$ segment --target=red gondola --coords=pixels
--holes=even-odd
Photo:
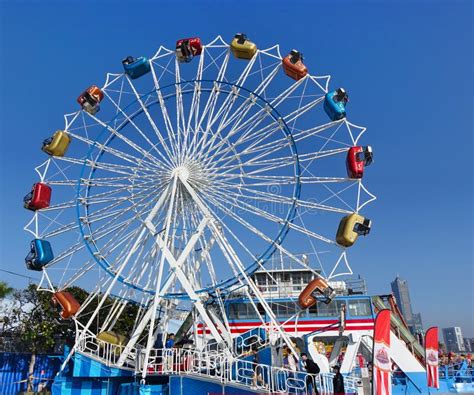
[[[50,187],[44,183],[34,183],[31,192],[27,194],[24,198],[24,207],[30,210],[37,211],[35,210],[43,209],[49,207],[51,198],[51,193],[52,191]]]
[[[373,154],[371,146],[366,146],[364,147],[360,146],[356,146],[350,148],[347,155],[346,161],[347,173],[349,178],[353,178],[355,179],[363,177],[364,167],[370,165],[373,159]]]

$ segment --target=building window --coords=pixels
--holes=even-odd
[[[357,317],[358,316],[371,316],[372,314],[369,300],[365,299],[361,299],[359,300],[349,300],[349,315]]]
[[[294,302],[275,302],[270,304],[270,307],[277,317],[289,317],[293,316],[297,313],[299,309],[298,308]]]
[[[230,303],[232,304],[229,304],[229,318],[232,319],[237,319],[238,317],[238,304],[234,303]]]
[[[310,307],[308,311],[310,316],[315,317],[313,316],[320,317],[339,317],[339,315],[343,305],[346,304],[346,301],[337,300],[330,303],[331,304],[326,304],[320,301],[317,302],[315,306]]]

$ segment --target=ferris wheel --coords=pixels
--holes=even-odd
[[[205,45],[197,38],[179,40],[172,50],[161,46],[152,57],[127,57],[122,62],[123,71],[107,74],[104,85],[91,85],[78,97],[79,110],[64,116],[65,124],[42,143],[47,160],[36,168],[38,179],[25,199],[25,207],[33,211],[33,216],[24,229],[32,235],[30,251],[26,258],[27,268],[42,272],[41,288],[52,293],[63,318],[75,320],[78,332],[77,343],[84,337],[112,333],[114,325],[127,304],[136,303],[139,307],[133,327],[122,342],[125,348],[115,364],[123,366],[130,351],[140,343],[149,354],[158,332],[162,333],[179,310],[193,307],[199,320],[206,324],[213,338],[231,348],[222,299],[240,286],[257,298],[281,335],[285,336],[251,276],[256,270],[265,270],[265,263],[276,253],[288,257],[302,267],[310,267],[324,284],[338,276],[352,273],[346,252],[359,236],[369,233],[371,224],[361,213],[363,207],[375,198],[362,183],[364,168],[372,162],[372,149],[359,143],[366,129],[349,122],[346,116],[347,94],[342,88],[329,90],[330,76],[311,76],[300,52],[293,50],[282,55],[278,45],[261,50],[243,34],[237,34],[228,45],[220,36]],[[78,285],[91,293],[80,305],[66,289]],[[93,314],[84,317],[80,314],[94,296],[100,299]],[[221,310],[218,321],[205,305],[212,299]],[[313,251],[315,259],[310,265],[295,252]],[[96,326],[99,311],[106,310],[106,318]],[[112,296],[114,304],[105,303]]]

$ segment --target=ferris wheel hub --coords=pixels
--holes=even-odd
[[[181,179],[187,181],[190,175],[190,170],[185,166],[178,166],[173,172],[173,177],[178,177],[178,179]]]

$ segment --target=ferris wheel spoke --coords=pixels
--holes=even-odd
[[[248,142],[259,138],[260,135],[262,140],[266,139],[275,132],[281,130],[281,126],[280,123],[272,123],[259,130],[254,129],[269,116],[269,111],[264,113],[251,124],[247,126],[243,133],[234,143],[230,144],[229,137],[237,134],[236,130],[231,129],[225,138],[222,139],[219,143],[211,148],[215,150],[208,158],[208,162],[215,159],[219,155],[221,155],[221,159],[231,154],[231,152],[236,147]],[[288,144],[287,140],[284,144]]]
[[[82,204],[92,205],[93,204],[99,203],[104,199],[122,199],[116,195],[122,193],[127,194],[126,199],[130,199],[129,195],[131,188],[138,191],[133,194],[134,198],[135,198],[141,194],[145,194],[148,190],[158,189],[162,187],[162,184],[158,183],[158,186],[155,180],[151,179],[149,180],[145,180],[139,183],[134,183],[127,186],[111,189],[98,193],[83,195],[73,199],[78,201]]]
[[[192,100],[188,117],[188,121],[186,129],[191,131],[191,123],[194,119],[194,126],[193,130],[196,131],[197,129],[198,116],[199,112],[201,95],[202,77],[203,73],[205,54],[204,50],[199,59],[199,62],[195,78],[193,83],[194,87]],[[194,134],[193,141],[194,141],[195,136]]]
[[[161,147],[166,151],[166,156],[160,155],[165,161],[165,162],[169,161],[173,161],[173,156],[168,147],[165,140],[162,135],[155,122],[151,116],[148,110],[148,106],[145,106],[141,97],[133,84],[131,79],[127,75],[127,80],[135,96],[147,118],[147,119],[160,143]]]
[[[329,244],[336,244],[335,241],[329,239],[323,236],[294,224],[249,204],[242,202],[236,203],[227,201],[220,197],[213,194],[214,198],[214,203],[219,205],[222,209],[226,208],[220,203],[217,202],[221,201],[226,202],[235,207],[239,209],[268,220],[276,224],[286,224],[290,228],[298,231],[302,233]],[[226,210],[230,216],[232,211],[234,219],[238,216],[231,210]],[[244,220],[248,226],[250,225]],[[257,228],[251,227],[255,230]],[[258,232],[261,234],[263,232]]]
[[[175,134],[173,126],[168,113],[165,101],[159,82],[159,78],[157,78],[156,72],[153,66],[157,63],[151,62],[152,67],[151,68],[154,84],[155,93],[156,93],[160,107],[161,112],[167,133],[170,140],[170,148],[173,154],[171,157],[177,157],[176,146]],[[173,58],[169,59],[167,67],[172,63]]]
[[[324,97],[318,97],[305,105],[301,107],[301,105],[296,109],[282,118],[286,124],[290,124],[296,121],[300,117],[317,105],[321,103],[324,99]],[[267,133],[273,128],[272,123],[260,129],[254,130],[247,128],[247,132],[240,138],[244,140],[246,136],[250,134],[254,135],[258,135],[263,133]],[[238,131],[244,127],[246,127],[245,123],[239,127]],[[258,144],[258,142],[253,145],[254,146]],[[272,107],[277,109],[277,106]]]
[[[281,67],[280,63],[279,62],[275,68],[272,71],[257,87],[254,91],[255,95],[252,94],[238,107],[232,116],[222,123],[222,129],[229,127],[232,123],[234,125],[231,129],[237,129],[240,123],[255,104],[257,102],[256,95],[261,95],[267,88],[275,77],[279,71]],[[283,91],[282,95],[288,95],[302,83],[302,79],[294,84],[295,88],[289,93]],[[252,116],[256,117],[260,115],[258,111]],[[270,103],[271,106],[274,107],[274,103]],[[249,122],[253,121],[252,117]]]
[[[135,143],[131,140],[126,137],[117,130],[112,128],[108,125],[93,115],[88,113],[88,116],[95,120],[99,124],[105,128],[113,135],[117,137],[136,151],[140,153],[149,160],[156,165],[161,168],[169,168],[169,166],[165,164]]]
[[[127,162],[131,163],[136,166],[140,166],[144,165],[150,168],[156,168],[156,163],[149,162],[143,158],[139,159],[139,158],[123,151],[112,147],[106,144],[101,144],[78,134],[73,133],[69,130],[67,130],[68,134],[73,138],[83,142],[90,147],[95,146],[101,152],[108,153]],[[67,161],[69,157],[55,157],[55,160],[63,160]]]
[[[245,163],[245,167],[262,166],[268,166],[277,165],[279,168],[282,163],[284,163],[287,165],[293,164],[295,160],[293,157],[288,156],[284,156],[273,158],[265,159],[261,159],[261,158],[269,155],[266,152],[263,156],[259,155],[249,159]],[[300,163],[307,161],[312,161],[316,159],[320,159],[326,157],[343,153],[347,153],[347,148],[336,148],[338,149],[324,150],[312,153],[302,154],[298,154],[298,159]],[[239,165],[222,165],[218,166],[218,170],[226,170],[228,171],[239,167]],[[218,162],[222,161],[222,158],[215,161]]]
[[[320,150],[316,152],[312,153],[301,154],[299,155],[299,159],[300,163],[308,161],[318,160],[319,159],[330,156],[343,154],[347,154],[347,148],[339,148],[335,149],[325,150]]]
[[[216,89],[214,97],[213,95],[213,100],[210,106],[209,112],[207,116],[207,122],[205,130],[209,130],[212,126],[212,122],[214,115],[214,113],[218,98],[221,92],[221,89],[223,85],[220,81],[226,81],[225,75],[230,57],[230,50],[226,50],[224,59],[219,70],[217,77],[216,84]]]
[[[186,131],[186,122],[184,114],[184,109],[182,91],[180,71],[180,65],[178,60],[176,57],[175,62],[175,91],[176,113],[176,141],[177,143],[176,150],[178,154],[178,159],[181,164],[182,159],[183,145],[183,138]]]
[[[228,139],[226,138],[222,139],[220,143],[213,147],[215,151],[208,157],[207,162],[213,160],[216,156],[220,154],[222,158],[223,153],[230,154],[233,149],[237,146],[242,144],[244,140],[249,136],[245,132],[244,135],[239,137],[235,143],[229,144],[227,148],[223,149],[224,145],[224,141]],[[259,118],[255,119],[253,123],[247,126],[247,132],[255,128],[269,116],[269,112],[261,113]],[[234,134],[231,128],[227,136]],[[273,128],[275,131],[281,128],[278,126]],[[257,137],[254,134],[252,137],[253,138]]]
[[[245,162],[245,168],[256,168],[260,171],[257,172],[268,171],[279,168],[293,165],[295,160],[289,156],[280,157],[269,159],[259,161],[259,160],[250,159]],[[227,158],[227,162],[221,165],[212,168],[227,173],[236,169],[240,169],[242,165],[240,163],[236,164],[234,158]]]
[[[122,116],[132,125],[143,139],[147,142],[150,147],[150,149],[154,151],[162,160],[161,160],[156,156],[153,158],[160,163],[164,168],[168,162],[170,158],[168,159],[161,151],[156,148],[156,144],[151,141],[150,139],[128,114],[125,113],[122,109],[112,98],[105,90],[104,92],[105,96],[109,99]],[[149,150],[148,153],[149,155]]]
[[[122,198],[112,197],[107,199],[101,196],[100,200],[95,199],[91,198],[87,199],[87,205],[96,204],[110,203],[110,205],[106,206],[94,213],[94,215],[90,216],[90,219],[94,219],[94,216],[102,212],[110,210],[110,209],[130,200],[130,198],[126,197]],[[46,209],[42,209],[40,214],[50,220],[52,219],[45,214],[49,212],[54,211],[63,210],[69,208],[76,207],[77,204],[76,199],[59,205],[51,206]],[[77,229],[77,222],[73,222],[69,224],[56,229],[49,233],[44,234],[43,237],[46,238],[58,235],[58,234]],[[84,204],[84,200],[80,199]],[[154,186],[148,189],[155,188]],[[52,222],[56,222],[53,219]]]
[[[121,234],[119,229],[126,229],[126,226],[130,224],[133,220],[133,218],[124,221],[115,225],[112,224],[112,222],[108,222],[97,229],[93,240],[96,242],[107,236],[112,235],[114,236],[114,238]],[[69,249],[56,256],[47,266],[48,267],[53,265],[74,254],[85,247],[85,244],[81,241],[73,245],[70,249]],[[77,221],[70,224],[44,235],[43,238],[49,238],[60,234],[65,232],[74,230],[78,228]],[[88,238],[89,242],[92,239]]]
[[[257,98],[252,94],[235,112],[235,115],[222,124],[222,129],[229,127],[232,124],[226,137],[221,141],[220,145],[222,145],[226,139],[228,139],[245,129],[249,130],[251,126],[256,127],[254,123],[258,121],[257,125],[267,116],[269,115],[269,108],[275,108],[279,101],[278,99],[268,105],[270,107],[263,106],[247,119],[245,119],[248,113],[257,102]],[[279,70],[280,66],[278,66],[260,85],[255,92],[257,95],[263,92]],[[287,90],[277,97],[283,100],[288,96],[301,84],[303,80],[300,80]]]
[[[135,259],[134,263],[130,269],[126,277],[125,276],[125,281],[132,283],[140,283],[143,277],[148,273],[148,282],[144,285],[147,289],[154,277],[155,271],[153,265],[155,261],[158,250],[154,244],[148,251],[145,251],[146,244],[143,242],[141,250]],[[151,236],[147,239],[151,239]]]
[[[350,178],[344,177],[346,178],[340,177],[306,177],[304,176],[300,178],[302,184],[308,184],[329,183],[342,183],[353,182],[354,180]]]
[[[283,148],[288,144],[286,137],[281,137],[267,143],[263,143],[263,141],[258,141],[258,144],[253,143],[251,147],[246,147],[243,153],[250,155],[260,153],[254,158],[260,159],[269,155],[270,155]],[[334,123],[327,123],[329,124],[322,125],[312,129],[310,134],[305,132],[305,136],[298,139],[293,140],[296,142],[302,139],[312,136],[320,137],[316,135],[334,126]],[[332,154],[331,150],[324,150],[322,146],[321,149],[315,153],[309,154],[315,156],[311,159],[316,159],[321,154],[327,153]],[[324,140],[329,141],[333,141],[345,146],[346,144],[339,142],[335,141],[330,137],[323,137]],[[300,161],[308,160],[304,155],[300,155]],[[336,132],[340,126],[340,125],[336,128]],[[340,151],[334,151],[335,154]],[[347,148],[342,149],[347,151]],[[298,137],[301,134],[297,134]]]
[[[295,200],[294,198],[287,197],[266,191],[258,190],[250,188],[246,185],[238,188],[239,192],[234,192],[232,188],[222,188],[216,187],[215,189],[220,191],[220,196],[234,196],[241,199],[243,198],[259,202],[261,201],[269,204],[276,203],[282,204],[290,207],[295,204],[298,207],[303,207],[314,210],[314,209],[324,211],[340,213],[345,214],[349,214],[353,212],[353,210],[350,211],[312,201],[307,201],[300,199]],[[250,193],[253,195],[247,195],[242,192],[245,191]]]
[[[286,124],[290,124],[296,121],[300,117],[315,106],[321,103],[324,99],[324,97],[316,99],[302,107],[299,108],[283,117]],[[275,131],[275,127],[271,124],[260,129],[254,130],[254,127],[250,128],[247,128],[247,130],[242,136],[239,140],[244,141],[246,137],[250,135],[257,136],[261,134],[264,134],[268,136],[269,133],[273,133]],[[249,150],[254,147],[259,145],[261,139],[254,142],[251,146],[247,147]]]
[[[152,204],[153,204],[154,200],[148,197],[155,195],[155,190],[137,200],[137,202],[127,207],[121,211],[121,215],[117,216],[113,216],[112,220],[100,226],[94,233],[96,235],[100,235],[101,229],[107,229],[107,227],[114,227],[113,223],[118,221],[120,217],[124,217],[126,215],[130,212],[135,211],[140,205],[144,203],[143,207],[141,211],[141,215],[147,214],[146,208]],[[120,226],[127,226],[137,219],[135,215],[130,218],[125,220],[118,225]],[[115,205],[111,205],[101,209],[94,213],[94,215],[104,212],[108,212]],[[90,216],[85,219],[85,223],[89,224],[94,223],[94,216]],[[90,235],[86,236],[88,240],[92,240]],[[115,203],[118,205],[119,203]]]
[[[220,120],[220,123],[217,129],[218,133],[220,132],[223,123],[224,123],[228,116],[239,95],[241,88],[245,83],[256,61],[258,54],[250,60],[239,77],[235,82],[229,92],[219,110],[216,114],[211,121],[209,126],[213,127],[214,123]]]
[[[207,142],[210,129],[209,123],[214,111],[214,109],[221,91],[222,84],[221,81],[223,80],[227,66],[230,54],[228,50],[227,52],[224,61],[220,69],[216,80],[215,80],[207,101],[202,113],[196,126],[196,131],[200,130],[205,119],[207,119],[207,123],[204,129],[204,133],[200,140],[198,147],[201,146],[205,148]]]
[[[257,101],[255,95],[250,93],[250,97],[245,100],[235,112],[236,116],[230,118],[227,122],[226,119],[222,119],[218,127],[216,132],[211,140],[207,144],[203,143],[203,150],[208,150],[213,147],[217,137],[221,136],[222,130],[226,128],[234,121],[234,126],[235,129],[238,125],[251,109]],[[270,83],[276,75],[280,67],[279,64],[259,85],[254,92],[257,96],[258,95],[265,91],[266,88]],[[227,143],[227,139],[234,135],[232,128],[227,135],[227,136],[223,138],[219,146],[223,143]],[[234,94],[238,96],[241,89],[236,87],[237,89]],[[214,149],[220,148],[218,147],[214,147]],[[253,59],[256,59],[257,54]],[[231,93],[229,91],[229,96]]]

